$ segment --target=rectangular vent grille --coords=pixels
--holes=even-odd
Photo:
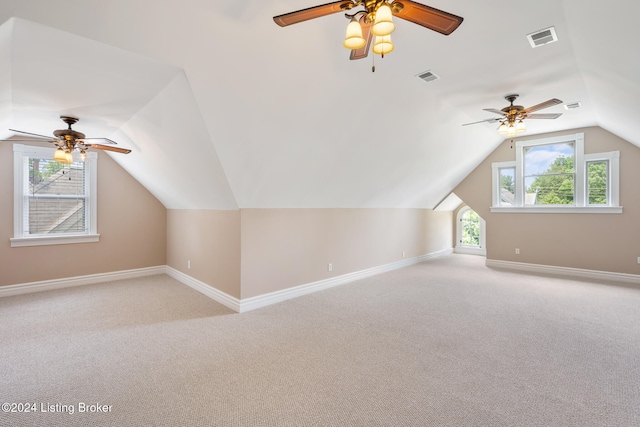
[[[418,77],[426,82],[431,82],[440,79],[440,77],[430,71],[426,71],[416,76]]]
[[[579,102],[574,102],[572,103],[568,103],[564,105],[564,107],[566,110],[577,109],[581,107],[581,103]]]
[[[530,45],[534,48],[558,41],[557,35],[554,26],[546,29],[535,32],[527,35]]]

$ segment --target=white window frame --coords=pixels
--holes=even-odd
[[[510,208],[514,205],[509,206],[501,205],[501,170],[506,169],[515,169],[516,161],[510,161],[508,162],[498,162],[492,163],[492,184],[493,188],[492,195],[492,207]],[[514,172],[514,193],[516,192],[515,189],[516,184],[515,181],[517,172]],[[515,193],[514,198],[515,200]]]
[[[28,164],[24,158],[34,158],[53,159],[56,148],[33,146],[19,144],[13,144],[14,154],[14,237],[10,239],[11,247],[16,247],[50,245],[95,242],[99,242],[99,235],[97,231],[97,153],[87,151],[85,161],[85,170],[88,189],[88,214],[85,218],[88,223],[86,233],[70,233],[50,235],[25,236],[24,229],[24,194],[29,190],[26,186],[29,171],[24,166]],[[80,161],[79,153],[73,152],[74,161]]]
[[[607,206],[619,206],[619,161],[620,155],[619,151],[613,151],[604,153],[586,154],[584,155],[585,169],[585,174],[587,170],[586,164],[594,162],[606,162],[608,166],[608,178],[607,183],[608,185],[607,192],[608,190],[607,199],[609,203]],[[602,205],[594,205],[588,204],[588,184],[585,180],[585,203],[589,206],[604,206]]]
[[[486,222],[482,217],[478,215],[480,224],[479,246],[469,245],[464,245],[461,243],[462,237],[462,229],[461,222],[463,215],[467,212],[472,210],[469,206],[465,206],[458,210],[456,217],[456,245],[454,249],[454,253],[459,253],[477,255],[486,255]]]
[[[516,142],[516,161],[492,163],[492,201],[491,212],[516,213],[622,213],[623,207],[619,205],[619,151],[589,154],[584,154],[584,133],[578,133],[570,135]],[[575,174],[574,197],[574,205],[549,205],[525,206],[524,183],[524,158],[523,154],[525,148],[540,145],[558,144],[559,143],[574,143]],[[586,163],[594,161],[607,161],[609,166],[608,175],[608,205],[589,205],[587,195],[587,182]],[[515,206],[500,206],[500,170],[504,168],[515,168]]]

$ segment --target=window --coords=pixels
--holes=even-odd
[[[492,191],[492,212],[593,212],[622,213],[618,198],[619,151],[591,154],[584,154],[584,137],[582,133],[577,134],[531,141],[520,141],[516,143],[516,162],[502,162],[493,164]]]
[[[457,243],[455,248],[455,252],[462,253],[486,255],[485,244],[485,221],[474,211],[470,207],[466,206],[458,210],[457,219]]]
[[[464,246],[480,247],[480,223],[478,214],[476,212],[469,209],[464,212],[460,220],[461,224],[461,235],[462,233],[460,243]]]
[[[74,162],[70,164],[60,163],[52,159],[56,149],[14,144],[14,236],[11,240],[11,247],[89,242],[98,242],[97,228],[96,197],[97,153],[86,153],[86,161],[81,161],[78,154],[74,152]]]
[[[499,206],[515,206],[515,168],[509,164],[505,167],[498,168],[499,178]]]
[[[523,147],[524,185],[525,197],[524,206],[539,205],[561,205],[574,203],[575,181],[575,155],[573,142],[538,145]]]

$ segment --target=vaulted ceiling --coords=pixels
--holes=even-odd
[[[65,126],[58,116],[71,115],[81,118],[74,128],[94,137],[108,137],[133,150],[129,155],[108,153],[170,209],[207,209],[329,207],[434,207],[503,140],[493,123],[461,125],[494,117],[482,108],[504,108],[506,94],[519,93],[518,105],[530,106],[556,97],[567,103],[581,102],[581,109],[565,110],[561,104],[543,111],[564,113],[558,120],[529,120],[527,135],[597,125],[640,147],[640,125],[636,110],[640,92],[640,56],[638,52],[640,3],[630,0],[612,0],[605,3],[579,0],[538,0],[530,3],[499,0],[430,0],[422,2],[465,18],[461,26],[448,37],[396,18],[395,52],[375,60],[376,72],[371,72],[373,57],[351,62],[341,44],[348,20],[340,13],[282,28],[273,23],[272,16],[321,4],[323,0],[185,0],[180,2],[164,0],[0,0],[0,140],[14,135],[8,128],[48,135]],[[525,35],[553,26],[559,41],[532,49]],[[415,76],[429,70],[441,78],[428,84]]]

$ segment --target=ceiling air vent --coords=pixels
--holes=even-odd
[[[566,110],[577,109],[581,107],[581,102],[575,102],[571,103],[568,103],[564,105],[564,107]]]
[[[426,71],[417,75],[417,77],[418,77],[426,82],[431,82],[440,79],[440,77],[430,71]]]
[[[534,48],[554,42],[558,41],[554,26],[546,29],[535,32],[527,35],[527,38],[533,49]]]

